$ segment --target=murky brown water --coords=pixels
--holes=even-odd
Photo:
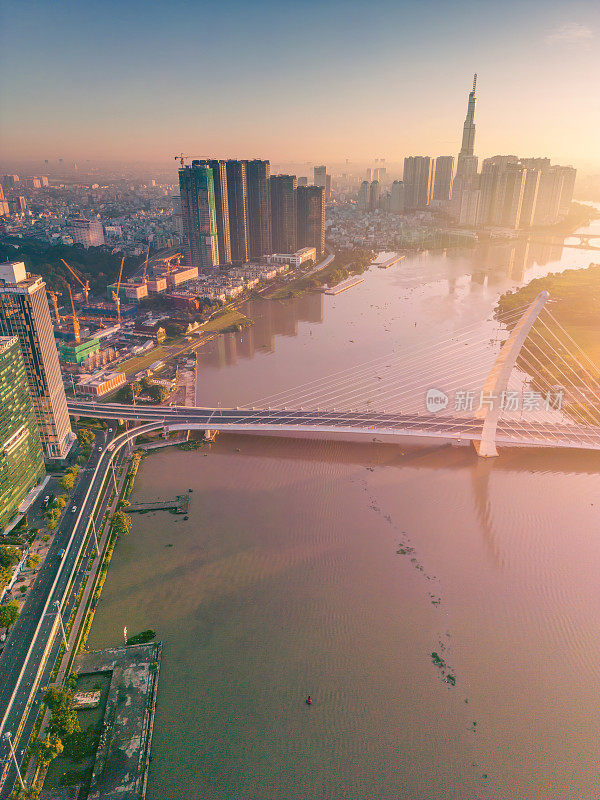
[[[194,489],[189,521],[162,513],[135,518],[132,535],[118,543],[90,637],[91,648],[120,642],[124,624],[131,631],[154,627],[165,645],[148,793],[150,800],[184,798],[371,799],[444,800],[448,798],[596,798],[600,793],[600,645],[598,640],[600,545],[597,454],[506,450],[499,459],[481,462],[469,448],[402,449],[392,446],[221,436],[206,458],[202,452],[162,451],[143,461],[134,492],[138,500]],[[198,403],[240,404],[389,351],[391,343],[433,339],[456,325],[486,318],[503,288],[550,270],[590,263],[589,253],[564,250],[560,262],[522,268],[513,254],[502,264],[499,255],[419,256],[386,271],[373,270],[361,286],[337,296],[308,295],[295,301],[255,305],[257,323],[252,330],[221,338],[200,361]]]

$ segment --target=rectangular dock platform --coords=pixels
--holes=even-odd
[[[189,507],[189,493],[181,495],[172,500],[159,500],[151,502],[145,502],[132,504],[123,508],[124,513],[142,513],[150,511],[168,510],[173,511],[178,514],[187,514]]]

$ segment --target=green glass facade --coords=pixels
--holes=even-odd
[[[65,362],[78,364],[85,360],[93,353],[99,350],[100,346],[100,341],[95,338],[90,338],[78,344],[61,344],[60,347],[61,356]]]
[[[0,337],[0,531],[2,531],[15,515],[20,504],[34,486],[39,483],[45,474],[44,457],[33,408],[26,371],[19,343],[17,337]]]
[[[202,270],[211,269],[219,263],[218,237],[214,186],[212,169],[195,160],[191,166],[186,166],[179,170],[180,189],[183,229],[186,242],[188,263]]]

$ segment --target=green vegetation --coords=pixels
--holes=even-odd
[[[253,321],[237,310],[230,310],[225,308],[216,312],[212,319],[202,324],[199,329],[203,332],[212,332],[217,333],[224,332],[233,326],[239,325],[243,328],[253,324]]]
[[[100,247],[91,247],[86,249],[81,245],[49,245],[33,239],[22,239],[15,237],[5,237],[0,246],[0,261],[20,259],[24,261],[28,272],[43,276],[49,288],[63,293],[63,300],[68,297],[67,283],[78,289],[78,285],[62,262],[61,258],[88,280],[93,294],[105,296],[107,286],[117,280],[122,258],[117,254],[113,254]],[[124,276],[136,268],[140,262],[140,258],[126,258],[124,266]]]
[[[525,304],[532,302],[539,292],[549,290],[551,301],[550,311],[555,321],[544,320],[554,334],[563,341],[568,338],[561,328],[573,339],[585,354],[578,353],[574,344],[567,350],[553,338],[553,346],[571,369],[562,366],[562,371],[566,371],[576,388],[584,389],[600,379],[600,368],[592,365],[600,365],[600,325],[598,319],[598,309],[600,305],[600,264],[591,264],[588,268],[567,270],[536,279],[520,289],[506,293],[500,297],[496,312],[499,318]],[[536,365],[535,372],[520,356],[517,362],[519,368],[532,377],[535,386],[541,392],[547,392],[549,388],[561,383],[561,374],[555,362],[556,356],[537,346],[535,335],[530,335],[528,346],[532,356],[529,360]],[[581,415],[593,421],[585,402],[579,397],[575,400],[572,396],[563,407],[577,415],[581,422]],[[544,333],[551,338],[551,334],[544,329]]]
[[[158,384],[154,384],[147,389],[147,393],[151,398],[155,404],[160,404],[165,402],[169,396],[170,392],[165,386]]]
[[[53,530],[57,527],[60,516],[68,500],[68,495],[62,495],[55,498],[52,502],[49,507],[44,513],[44,517],[46,521],[46,526],[49,530]]]
[[[309,276],[296,279],[278,290],[271,297],[275,299],[282,299],[297,296],[309,289],[316,289],[325,285],[332,286],[336,285],[352,275],[361,274],[368,269],[375,255],[373,251],[362,248],[349,248],[337,252],[331,262],[325,267]]]
[[[87,460],[91,454],[93,444],[95,437],[93,432],[85,428],[81,427],[77,431],[77,437],[82,456]]]
[[[222,329],[221,333],[231,333],[238,332],[254,324],[253,320],[246,317],[239,321],[227,326],[226,328]]]
[[[41,790],[33,786],[21,788],[19,784],[17,783],[11,793],[9,800],[39,800]]]
[[[66,491],[70,491],[74,488],[75,481],[79,472],[80,468],[78,465],[73,465],[67,469],[64,476],[60,479],[59,483],[60,487]]]
[[[121,500],[122,505],[128,504],[134,481],[140,463],[143,456],[142,452],[139,451],[134,453],[131,459],[129,467],[124,484]]]
[[[545,230],[554,231],[562,233],[566,233],[571,232],[585,225],[589,225],[590,220],[600,218],[600,212],[592,206],[576,202],[572,202],[568,216],[563,220],[555,225],[546,227]]]
[[[169,350],[161,345],[159,345],[141,356],[129,359],[116,366],[116,371],[124,372],[128,376],[147,368],[156,361],[165,360],[169,355]]]
[[[5,605],[0,606],[0,627],[4,628],[8,628],[19,618],[19,607],[16,601],[11,601]]]
[[[20,552],[13,547],[0,546],[0,568],[4,569],[9,568],[14,568],[20,559]]]
[[[147,629],[127,639],[127,645],[135,645],[148,643],[154,639],[156,635],[155,631],[151,629]]]
[[[35,569],[39,565],[41,560],[39,555],[35,554],[28,557],[26,562],[27,568],[31,569]]]
[[[88,429],[106,429],[107,425],[106,421],[93,418],[85,417],[80,417],[78,424],[79,429],[85,428]]]
[[[13,574],[15,566],[19,563],[21,556],[21,551],[15,547],[11,546],[0,546],[0,590],[7,586]],[[0,607],[0,613],[3,608],[7,607]]]
[[[123,512],[117,511],[112,518],[112,531],[118,536],[123,535],[127,535],[130,533],[132,525],[130,517]]]
[[[47,767],[51,760],[62,753],[65,747],[64,742],[68,742],[70,737],[80,732],[80,728],[76,712],[73,708],[73,700],[72,695],[68,690],[51,687],[45,694],[44,701],[51,712],[51,716],[44,739],[37,737],[31,741],[30,751],[42,768]]]

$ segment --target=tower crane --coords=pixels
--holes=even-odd
[[[180,161],[181,168],[183,168],[185,164],[184,165],[184,160],[190,156],[187,156],[182,153],[179,154],[174,156],[175,161]]]
[[[72,314],[73,328],[74,336],[76,344],[80,344],[81,342],[80,330],[79,321],[76,314],[74,304],[72,293],[71,289],[70,284],[67,284],[72,308],[73,316]]]
[[[173,260],[177,260],[178,265],[179,263],[178,259],[180,259],[182,254],[181,253],[177,253],[167,257],[159,258],[155,259],[157,262],[165,264],[167,268],[167,274],[169,274],[171,269],[171,263]]]
[[[82,287],[84,292],[86,305],[88,304],[89,292],[90,288],[89,281],[85,279],[85,284],[81,279],[71,267],[67,263],[64,259],[60,258],[63,263],[69,270],[75,279],[79,282]]]
[[[46,290],[47,294],[51,296],[56,320],[57,326],[60,330],[62,326],[61,323],[61,317],[58,310],[57,296],[62,296],[62,293],[47,289]]]
[[[118,319],[118,323],[121,324],[120,299],[119,294],[122,276],[123,268],[125,258],[124,255],[121,262],[119,276],[116,291],[112,292],[113,299],[115,303],[117,311]]]

